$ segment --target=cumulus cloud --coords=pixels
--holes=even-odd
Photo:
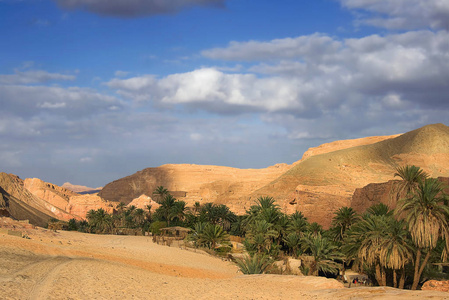
[[[105,15],[123,17],[148,16],[152,15],[176,13],[176,12],[195,6],[211,6],[220,7],[224,6],[225,0],[156,0],[55,0],[60,6],[70,9],[81,9],[100,14]]]
[[[343,6],[348,8],[366,11],[370,14],[361,18],[359,22],[370,25],[391,29],[418,29],[418,28],[449,29],[449,2],[444,0],[397,0],[393,1],[389,0],[340,0]]]
[[[238,61],[251,58],[258,59],[253,66],[248,67],[249,73],[228,73],[212,68],[203,68],[185,73],[174,74],[161,78],[151,75],[123,79],[115,78],[106,84],[123,96],[138,102],[150,102],[156,105],[174,106],[179,105],[216,113],[287,113],[303,118],[316,118],[328,112],[349,107],[356,109],[371,109],[367,103],[376,103],[386,109],[400,110],[408,106],[432,106],[447,107],[446,100],[449,88],[446,83],[449,79],[449,32],[416,31],[400,34],[383,36],[373,35],[357,39],[340,40],[323,35],[314,35],[260,42],[255,41],[230,43],[228,47],[203,51],[205,56],[217,59]]]

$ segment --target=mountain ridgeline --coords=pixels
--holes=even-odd
[[[353,200],[354,192],[372,183],[383,183],[393,180],[396,167],[406,165],[416,165],[422,168],[433,177],[449,177],[449,128],[443,124],[432,124],[400,135],[362,138],[361,139],[337,141],[309,149],[298,162],[291,165],[281,164],[262,169],[239,169],[227,167],[184,164],[171,164],[153,168],[148,168],[107,184],[97,195],[80,195],[53,185],[27,179],[23,182],[14,176],[2,173],[0,177],[0,212],[21,219],[26,218],[37,224],[43,224],[50,216],[66,219],[72,217],[83,218],[89,209],[105,208],[110,211],[120,202],[127,204],[143,195],[151,197],[158,186],[163,186],[170,191],[172,195],[192,206],[195,202],[225,204],[237,214],[243,214],[259,196],[273,196],[286,214],[299,210],[312,222],[317,222],[325,227],[329,225],[335,211],[343,206],[357,205],[363,208],[363,200]]]

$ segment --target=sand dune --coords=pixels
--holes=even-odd
[[[341,283],[330,279],[310,277],[272,275],[242,275],[232,263],[209,255],[200,251],[186,250],[154,244],[149,237],[101,235],[93,235],[74,232],[54,232],[39,228],[22,230],[30,239],[21,238],[0,233],[0,299],[176,299],[215,299],[219,298],[234,299],[346,299],[354,297],[358,299],[409,299],[413,296],[417,299],[449,299],[449,295],[445,293],[417,291],[405,291],[388,288],[343,288]],[[1,218],[0,223],[4,223],[7,218]]]

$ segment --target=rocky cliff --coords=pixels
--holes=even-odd
[[[68,220],[72,218],[79,219],[85,218],[87,211],[93,209],[103,208],[109,212],[113,212],[114,204],[106,202],[97,195],[81,195],[53,184],[45,182],[36,178],[22,180],[17,176],[10,174],[0,173],[0,215],[5,216],[9,216],[15,219],[22,220],[28,219],[31,223],[40,226],[45,226],[50,218],[55,218],[63,220]]]
[[[398,200],[402,198],[403,195],[398,197],[396,192],[398,189],[399,180],[392,180],[382,183],[372,183],[365,186],[361,188],[357,188],[354,193],[351,199],[350,206],[355,209],[356,212],[361,213],[365,212],[367,208],[373,205],[381,203],[388,205],[392,209],[396,208]],[[439,181],[443,182],[446,187],[445,192],[449,194],[449,177],[438,177]]]

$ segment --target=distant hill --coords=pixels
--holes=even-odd
[[[97,193],[101,191],[102,187],[94,188],[78,185],[74,185],[69,182],[65,182],[61,187],[66,189],[69,190],[70,190],[79,194],[92,194]]]

